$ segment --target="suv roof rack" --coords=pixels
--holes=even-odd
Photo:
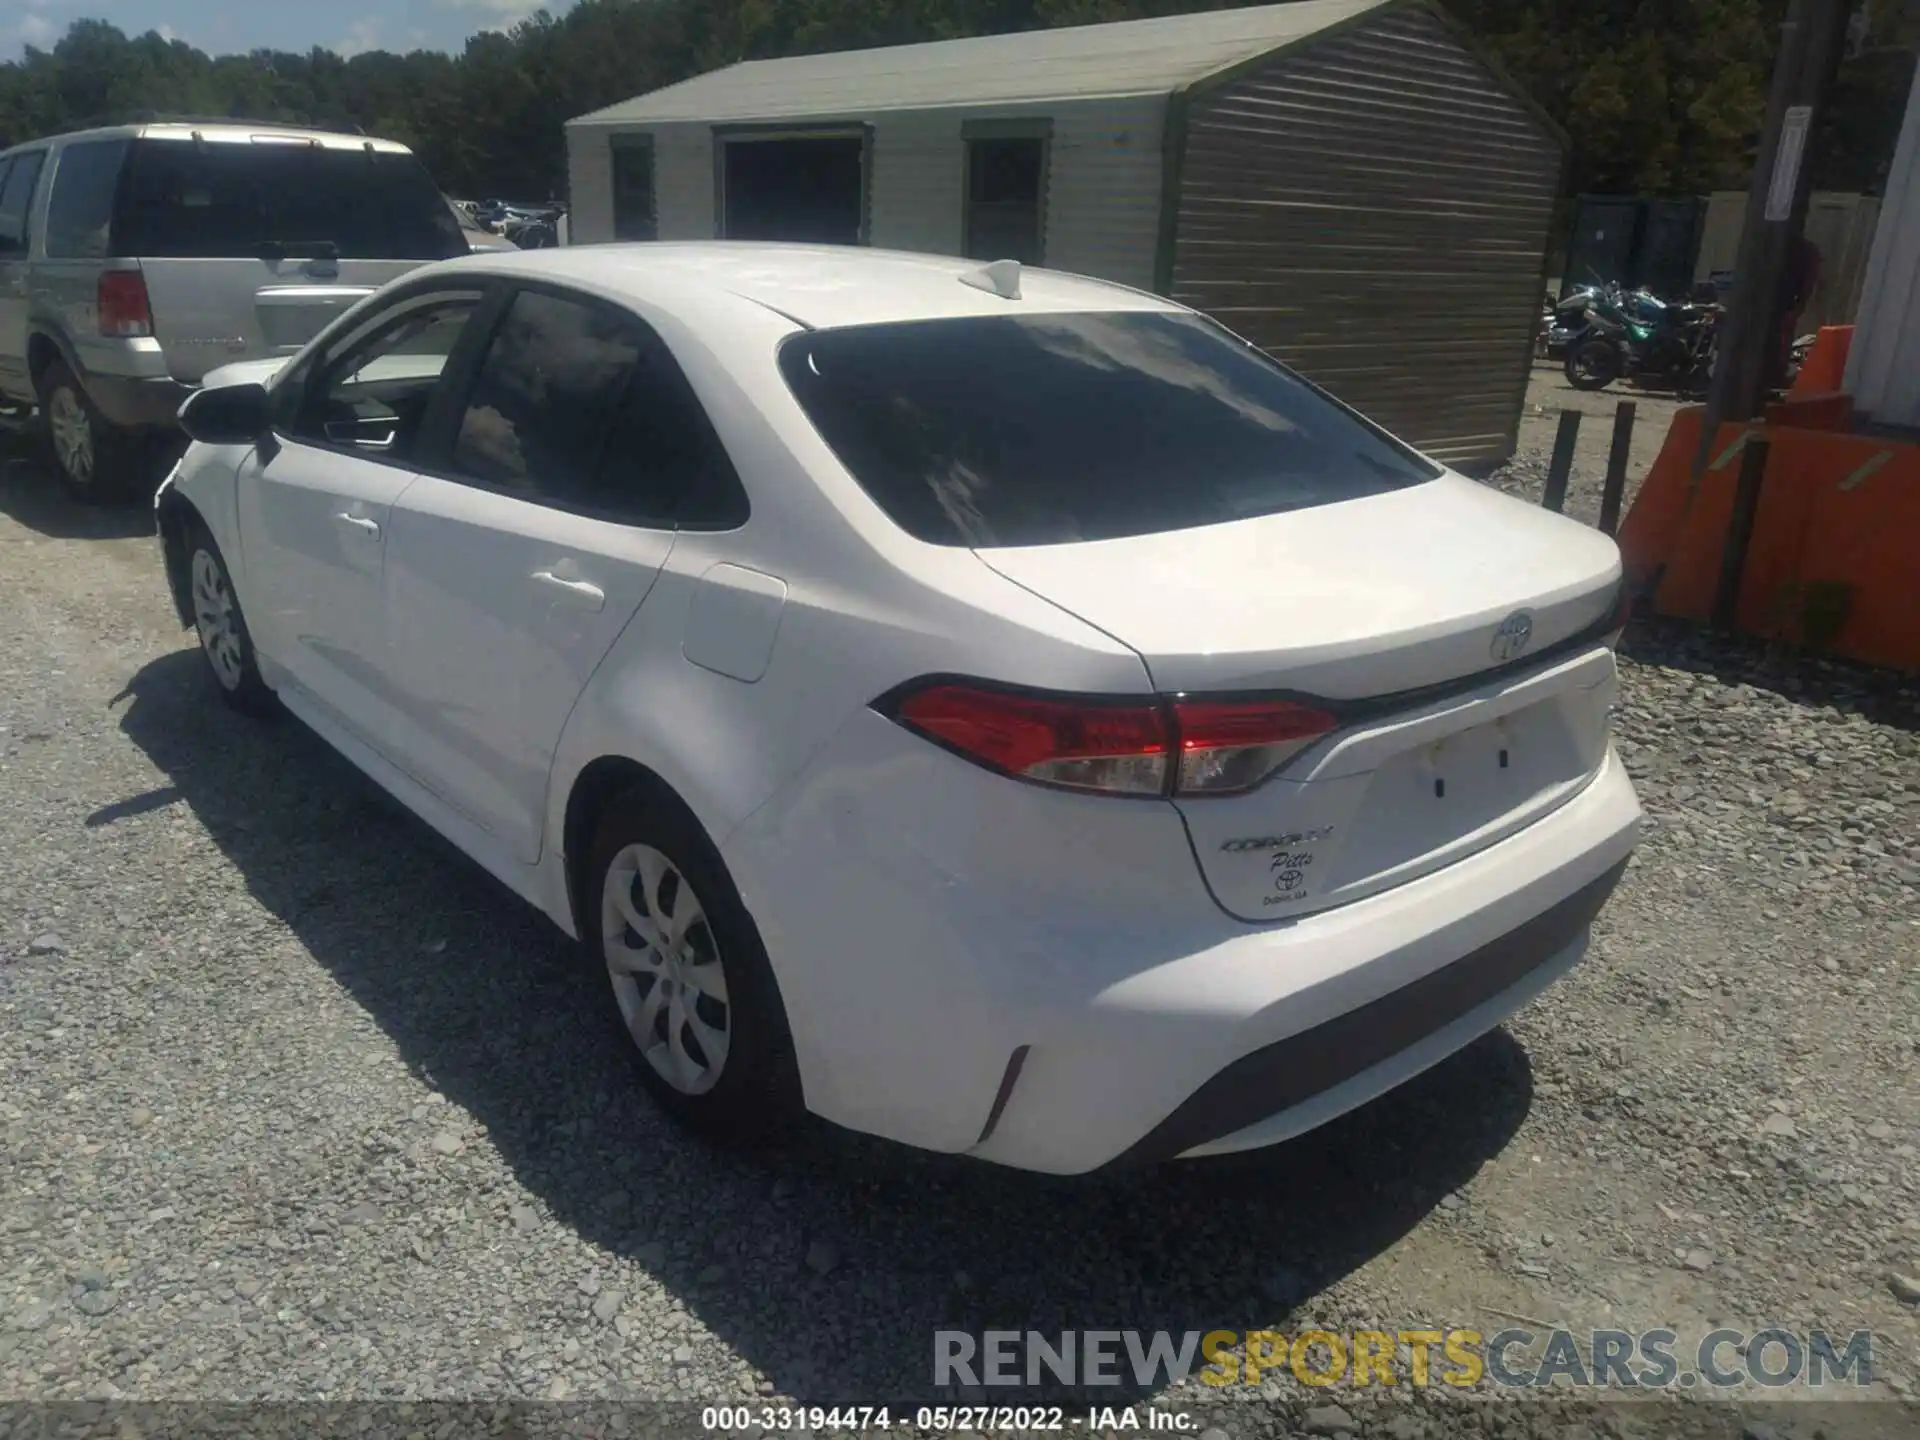
[[[266,128],[317,130],[332,133],[356,133],[358,126],[350,130],[306,120],[264,119],[259,117],[227,115],[223,116],[144,110],[139,110],[92,118],[70,128],[75,130],[146,124],[182,124],[206,126],[256,126]]]

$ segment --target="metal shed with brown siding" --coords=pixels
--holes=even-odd
[[[792,236],[998,259],[1001,253],[1170,295],[1212,315],[1435,457],[1456,465],[1493,464],[1512,453],[1522,408],[1564,140],[1430,0],[1297,0],[1170,17],[737,64],[569,122],[574,242],[781,235],[780,205],[794,206]],[[821,210],[807,214],[805,173],[818,164]]]

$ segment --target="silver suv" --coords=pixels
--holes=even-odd
[[[173,432],[180,403],[209,370],[233,361],[291,354],[343,309],[416,265],[469,252],[469,241],[424,166],[405,146],[383,140],[231,121],[128,125],[36,140],[0,154],[0,412],[18,426],[35,413],[61,481],[72,496],[93,502],[122,497],[144,477],[150,441]]]

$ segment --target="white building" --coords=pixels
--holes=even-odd
[[[1852,394],[1857,411],[1875,424],[1920,429],[1920,66],[1916,70],[1880,210],[1846,372],[1846,389]]]
[[[575,119],[568,124],[573,242],[731,238],[826,241],[1039,263],[1153,290],[1204,310],[1438,458],[1457,464],[1494,463],[1512,453],[1524,398],[1564,141],[1557,130],[1430,0],[1301,0],[1163,18],[737,64]]]

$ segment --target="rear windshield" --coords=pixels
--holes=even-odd
[[[337,258],[429,261],[465,253],[469,249],[445,200],[418,159],[411,155],[279,141],[200,143],[149,139],[137,142],[122,187],[113,236],[116,254],[158,258],[238,258],[273,254],[310,255],[330,249]]]
[[[817,429],[860,485],[896,523],[923,542],[970,547],[1022,546],[1115,538],[1208,525],[1353,499],[1421,483],[1441,473],[1434,466],[1225,330],[1197,316],[1157,311],[948,319],[807,332],[785,341],[779,361],[788,384]]]

